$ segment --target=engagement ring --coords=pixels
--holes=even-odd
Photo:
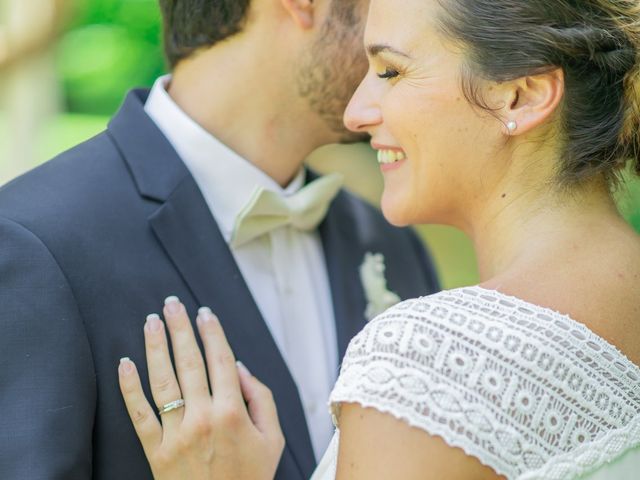
[[[166,404],[160,409],[159,410],[159,414],[161,415],[176,409],[184,407],[185,403],[186,402],[182,399],[178,399],[176,400]]]

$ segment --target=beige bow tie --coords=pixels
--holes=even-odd
[[[247,205],[237,216],[231,239],[231,246],[236,248],[264,234],[283,226],[291,225],[297,229],[306,231],[315,229],[325,217],[331,202],[336,196],[343,184],[343,175],[334,173],[315,180],[307,185],[291,196],[283,197],[279,194],[265,189],[261,187],[257,187]]]

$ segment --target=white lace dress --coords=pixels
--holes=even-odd
[[[341,402],[353,402],[385,412],[461,448],[510,480],[591,478],[623,480],[640,479],[640,369],[613,346],[579,323],[566,316],[503,294],[477,287],[449,291],[400,303],[375,319],[351,341],[330,400],[336,419]],[[339,430],[312,480],[334,480],[339,437]]]

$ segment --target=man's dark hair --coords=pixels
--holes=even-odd
[[[206,48],[238,33],[243,29],[251,0],[159,0],[160,7],[163,19],[164,42],[165,54],[170,67],[174,68],[180,61],[188,57],[200,48]],[[345,25],[356,25],[359,20],[357,9],[358,0],[334,0],[331,4],[329,21],[338,21]]]
[[[251,0],[159,0],[164,26],[164,42],[165,54],[171,68],[175,67],[179,61],[189,56],[198,49],[209,47],[241,31],[246,19],[248,8]]]

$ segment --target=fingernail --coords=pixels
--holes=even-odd
[[[204,322],[208,322],[213,320],[214,316],[210,308],[208,307],[202,307],[198,310],[199,318]]]
[[[166,307],[168,312],[171,314],[177,314],[180,310],[180,301],[178,297],[176,296],[170,296],[165,299],[164,303]]]
[[[128,374],[132,373],[134,369],[133,363],[128,357],[124,357],[120,359],[120,363],[119,368],[122,374],[128,375]]]
[[[156,333],[160,331],[162,327],[162,323],[160,318],[159,315],[155,314],[151,314],[146,317],[146,323],[148,328],[150,332],[152,332]]]
[[[239,370],[241,370],[244,374],[249,375],[251,375],[250,371],[248,369],[241,361],[237,361],[236,364]]]

